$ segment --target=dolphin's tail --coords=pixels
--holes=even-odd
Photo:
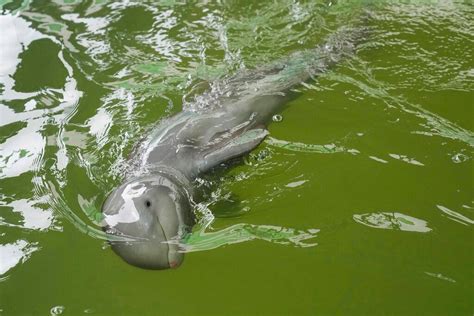
[[[281,91],[288,90],[293,87],[314,78],[327,71],[333,66],[339,63],[345,59],[355,54],[360,44],[364,42],[367,37],[368,29],[365,25],[358,25],[356,26],[345,26],[340,28],[335,32],[329,35],[322,44],[313,49],[292,54],[275,77],[277,84],[273,87]]]
[[[313,79],[322,73],[327,72],[331,67],[349,57],[354,55],[360,44],[364,42],[367,37],[368,31],[367,23],[368,13],[358,17],[358,22],[341,27],[327,37],[321,44],[312,49],[296,52],[282,60],[250,70],[239,70],[239,72],[221,80],[217,80],[212,84],[210,89],[194,99],[193,102],[185,102],[184,107],[195,110],[212,108],[214,106],[220,106],[225,99],[237,100],[245,98],[252,98],[260,96],[287,96],[287,92],[292,88],[302,83]],[[272,113],[276,111],[267,105],[267,112]],[[277,106],[278,102],[269,103]],[[249,106],[253,106],[250,102]]]

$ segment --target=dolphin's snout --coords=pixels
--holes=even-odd
[[[174,269],[178,267],[179,267],[180,263],[179,263],[175,261],[171,261],[169,264],[171,269],[172,268]]]

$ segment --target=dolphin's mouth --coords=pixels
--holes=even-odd
[[[170,267],[170,268],[174,269],[179,267],[180,264],[175,261],[173,261],[169,263]]]
[[[167,258],[168,264],[171,268],[169,257],[169,253],[170,251],[168,243],[169,239],[170,240],[165,230],[161,224],[161,223],[159,220],[158,216],[156,216],[157,224],[157,225],[161,231],[164,237],[164,241],[161,242],[161,243],[166,245],[167,249]]]

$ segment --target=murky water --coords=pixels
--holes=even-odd
[[[473,315],[473,261],[474,187],[473,158],[474,8],[471,1],[408,2],[388,1],[370,5],[356,1],[235,1],[208,3],[105,1],[2,1],[0,22],[0,310],[4,315],[27,314],[223,314],[354,314]],[[363,19],[370,31],[355,54],[315,80],[301,85],[283,112],[274,116],[269,137],[250,155],[195,181],[203,196],[194,209],[200,221],[185,242],[186,260],[178,270],[146,271],[127,265],[108,247],[101,229],[101,207],[107,193],[119,184],[127,168],[128,154],[159,120],[180,111],[182,105],[212,86],[215,80],[279,60],[294,52],[312,48],[341,26]]]

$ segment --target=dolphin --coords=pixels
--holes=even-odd
[[[183,261],[184,255],[179,248],[179,242],[191,230],[195,220],[192,212],[193,194],[193,180],[201,174],[229,160],[246,154],[258,146],[269,133],[266,128],[271,119],[294,94],[292,88],[325,72],[346,57],[354,54],[358,44],[364,36],[364,27],[342,27],[327,37],[322,44],[312,49],[291,54],[288,58],[253,70],[241,70],[235,76],[215,81],[207,91],[184,104],[181,112],[160,122],[132,153],[129,161],[135,172],[125,177],[124,182],[109,194],[102,207],[104,218],[104,229],[109,235],[128,237],[127,241],[110,241],[114,251],[129,264],[146,269],[158,269],[177,268]]]

